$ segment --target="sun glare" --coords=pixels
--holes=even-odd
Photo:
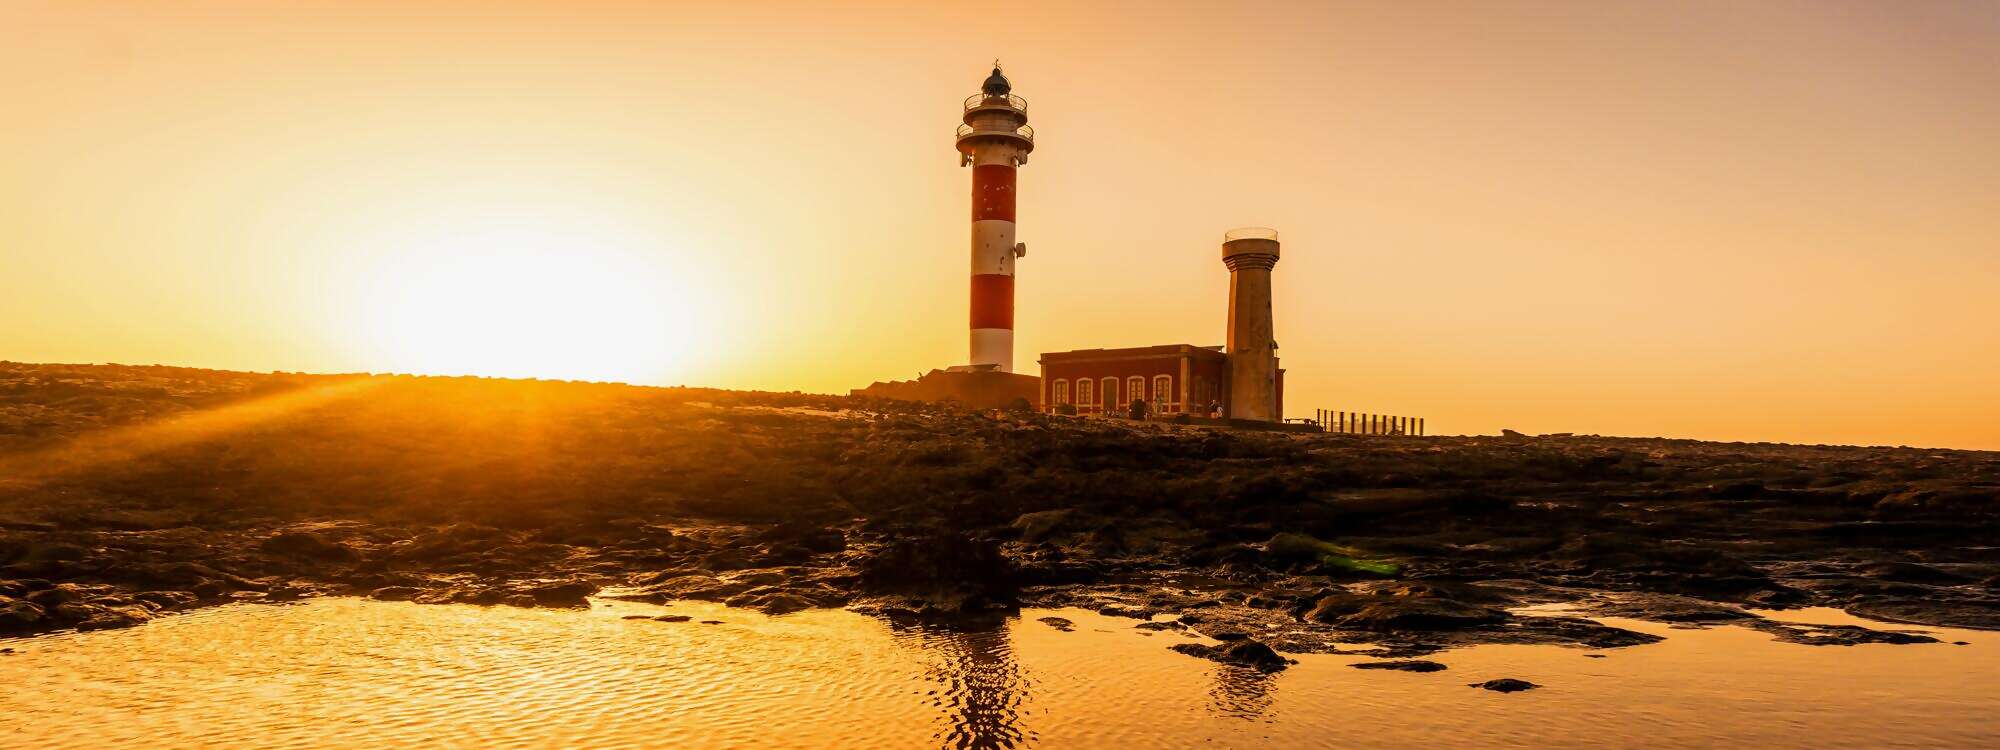
[[[365,317],[367,333],[397,371],[657,383],[682,372],[697,349],[697,320],[702,306],[699,289],[690,287],[659,258],[648,258],[627,246],[582,234],[512,230],[476,233],[444,242],[431,242],[391,255],[370,286]]]

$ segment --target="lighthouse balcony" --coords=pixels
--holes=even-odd
[[[1025,99],[1019,96],[1010,94],[1000,95],[990,95],[981,93],[970,96],[964,102],[964,110],[969,113],[975,110],[984,109],[995,109],[1010,110],[1025,115],[1027,111],[1027,103]]]
[[[1022,125],[1013,127],[997,126],[977,127],[973,125],[968,124],[957,127],[956,138],[958,142],[963,143],[969,139],[977,137],[990,136],[1013,138],[1023,140],[1032,146],[1035,135],[1032,126]]]

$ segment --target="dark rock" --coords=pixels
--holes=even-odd
[[[153,616],[151,612],[141,607],[133,606],[102,607],[91,616],[75,624],[79,631],[90,631],[133,627],[149,621]]]
[[[1049,616],[1047,617],[1038,618],[1039,622],[1049,625],[1059,631],[1066,632],[1070,632],[1074,630],[1074,623],[1070,620],[1060,617]]]
[[[847,548],[847,541],[844,533],[839,529],[820,526],[807,521],[792,521],[770,528],[760,536],[763,541],[788,543],[803,549],[810,553],[828,554],[843,551]]]
[[[1214,646],[1188,643],[1169,646],[1174,651],[1227,664],[1252,668],[1267,672],[1273,672],[1283,670],[1297,661],[1284,658],[1268,646],[1255,640],[1243,639]]]
[[[692,616],[673,614],[666,614],[653,617],[653,620],[661,622],[686,622],[692,619]]]
[[[1094,583],[1102,580],[1105,574],[1098,566],[1085,562],[1061,560],[1035,560],[1022,563],[1018,566],[1018,581],[1024,585],[1065,585]]]
[[[386,601],[407,601],[417,596],[423,590],[410,586],[386,586],[374,590],[369,594],[370,598]]]
[[[1413,631],[1460,630],[1499,624],[1511,616],[1503,610],[1442,598],[1423,596],[1364,596],[1342,593],[1335,593],[1319,599],[1305,617],[1312,621],[1371,631]]]
[[[511,597],[516,596],[512,592],[501,588],[484,588],[477,589],[454,591],[451,600],[456,603],[490,606],[508,603]],[[531,603],[527,606],[532,606],[532,597],[526,598]]]
[[[313,532],[286,532],[269,537],[259,545],[259,549],[272,554],[328,561],[351,561],[359,558],[360,554],[354,548],[342,543],[330,542]]]
[[[1814,646],[1851,646],[1865,644],[1885,644],[1900,645],[1938,643],[1938,639],[1923,634],[1876,630],[1858,626],[1786,622],[1760,619],[1745,625],[1770,634],[1781,642]]]
[[[189,591],[147,591],[134,594],[133,598],[142,602],[148,602],[164,609],[174,609],[188,606],[197,602],[200,598]]]
[[[737,570],[752,567],[753,563],[748,553],[739,549],[730,548],[717,551],[704,556],[701,561],[702,567],[715,571],[724,571]]]
[[[15,632],[35,629],[46,617],[46,609],[32,602],[21,600],[0,598],[0,632]]]
[[[1921,564],[1906,562],[1888,562],[1865,566],[1859,571],[1864,575],[1876,579],[1910,583],[1953,585],[1970,582],[1969,578],[1958,574]]]
[[[540,603],[534,595],[523,593],[508,593],[501,602],[506,605],[523,608],[532,608],[537,607]]]
[[[751,593],[729,600],[728,605],[759,610],[770,615],[781,615],[813,608],[817,605],[803,597],[787,592],[771,592],[769,593]]]
[[[1510,678],[1502,678],[1476,683],[1471,683],[1467,686],[1498,692],[1509,693],[1534,689],[1541,687],[1537,684],[1522,680]]]
[[[861,562],[860,587],[870,593],[903,597],[920,603],[925,610],[943,613],[967,613],[995,609],[1010,609],[1017,606],[1017,578],[1014,566],[1001,552],[997,541],[971,538],[960,533],[940,532],[896,539]]]
[[[1673,623],[1710,623],[1754,619],[1758,616],[1735,606],[1670,594],[1629,594],[1612,601],[1599,602],[1590,607],[1592,614]]]
[[[517,592],[531,597],[536,605],[548,607],[588,607],[587,598],[601,590],[597,584],[582,580],[573,579],[564,581],[531,584],[517,587]]]
[[[1097,614],[1106,616],[1149,620],[1158,613],[1152,609],[1130,607],[1117,605],[1107,605],[1096,610]]]
[[[763,552],[753,560],[753,564],[763,566],[797,565],[809,561],[813,555],[813,551],[801,545],[782,542],[766,544]]]
[[[492,527],[467,523],[452,525],[423,534],[395,550],[394,555],[400,559],[435,561],[448,559],[462,555],[493,550],[508,541],[508,533]]]
[[[203,599],[215,599],[227,597],[234,589],[221,581],[213,580],[204,580],[191,587],[190,592]]]
[[[1424,660],[1392,660],[1388,661],[1362,662],[1348,665],[1357,669],[1390,670],[1426,673],[1447,670],[1446,665],[1437,662]]]

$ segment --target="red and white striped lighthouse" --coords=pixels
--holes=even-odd
[[[1011,93],[1011,86],[996,62],[991,75],[983,83],[981,92],[966,99],[956,141],[962,164],[973,168],[970,311],[970,365],[991,365],[1003,372],[1013,372],[1013,306],[1016,259],[1025,255],[1025,245],[1016,242],[1016,173],[1034,147],[1034,132],[1027,124],[1026,101]]]

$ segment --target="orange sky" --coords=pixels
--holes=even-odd
[[[1230,226],[1266,224],[1284,233],[1275,310],[1292,416],[1320,407],[1427,416],[1434,432],[1551,431],[2000,449],[2000,4],[1936,2],[1142,3],[851,3],[121,2],[0,0],[0,360],[166,363],[241,369],[473,372],[832,392],[964,361],[968,177],[950,143],[960,103],[999,56],[1030,108],[1040,145],[1021,175],[1017,359],[1079,347],[1222,343],[1226,281],[1217,242]]]

